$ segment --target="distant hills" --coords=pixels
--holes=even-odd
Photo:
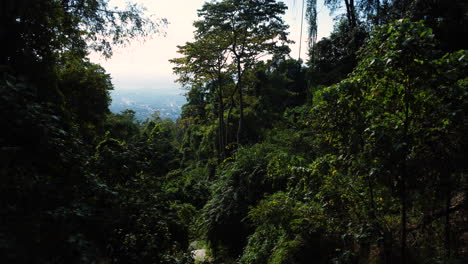
[[[162,118],[168,118],[175,120],[180,116],[181,108],[186,102],[186,98],[182,95],[183,91],[181,89],[179,95],[177,92],[164,90],[152,89],[127,90],[121,89],[111,91],[112,102],[109,108],[114,113],[119,113],[126,109],[130,109],[136,111],[136,118],[141,121],[143,121],[150,117],[155,111],[159,111]]]

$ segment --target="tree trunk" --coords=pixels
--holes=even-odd
[[[237,73],[238,77],[237,88],[239,92],[239,107],[240,113],[238,129],[237,134],[237,142],[238,146],[240,144],[242,128],[244,118],[243,111],[243,101],[242,82],[242,77],[240,61],[238,58],[237,67]]]
[[[226,133],[225,140],[225,146],[226,146],[231,142],[229,134],[229,125],[230,123],[232,110],[234,106],[234,95],[237,89],[236,89],[231,93],[230,100],[230,104],[227,117],[225,133]]]
[[[410,103],[411,85],[410,77],[408,77],[404,92],[404,112],[405,120],[404,118],[403,136],[403,140],[404,146],[402,151],[401,168],[401,178],[400,182],[401,202],[402,209],[401,210],[401,258],[402,256],[401,263],[406,264],[406,253],[407,243],[406,245],[407,237],[407,198],[406,183],[408,176],[407,161],[409,146],[408,147],[409,142],[408,138],[409,128],[410,119],[409,118]]]
[[[377,25],[381,25],[381,11],[380,0],[377,0],[376,3],[376,18],[375,20]]]
[[[225,150],[224,129],[224,105],[223,98],[222,89],[220,81],[220,78],[218,78],[218,98],[219,102],[218,107],[218,115],[219,121],[218,119],[219,125],[219,152],[220,160],[224,159],[225,155]]]
[[[355,0],[350,0],[350,8],[352,21],[351,20],[353,28],[357,25],[356,16],[354,1]]]
[[[401,180],[401,203],[402,207],[401,212],[401,228],[402,232],[401,239],[401,263],[404,264],[406,263],[406,253],[407,227],[406,225],[407,221],[407,207],[406,186],[406,164],[403,164],[403,172]],[[403,162],[406,163],[406,161]]]
[[[447,260],[450,258],[451,254],[451,250],[450,245],[451,247],[450,238],[450,214],[451,196],[451,192],[449,186],[447,186],[447,195],[445,207],[445,212],[446,210],[445,217],[445,240],[446,258]]]
[[[355,9],[354,0],[345,0],[346,11],[347,13],[348,22],[351,28],[353,29],[356,27],[357,23],[356,14]]]

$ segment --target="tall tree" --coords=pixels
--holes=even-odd
[[[227,42],[229,53],[225,54],[230,56],[232,65],[235,69],[236,73],[236,89],[239,95],[239,120],[237,134],[237,143],[241,143],[241,135],[243,127],[244,117],[244,92],[245,86],[243,82],[245,73],[254,66],[256,62],[265,56],[271,55],[275,56],[289,53],[289,48],[285,45],[290,42],[287,38],[286,30],[288,27],[280,16],[285,13],[286,7],[282,2],[277,3],[275,0],[225,0],[220,2],[206,3],[199,12],[199,15],[202,19],[196,22],[200,29],[199,34],[210,36],[215,35],[217,39],[222,38]]]
[[[178,46],[179,52],[183,57],[170,60],[175,65],[174,72],[179,75],[178,81],[190,89],[205,88],[213,87],[211,92],[216,95],[212,98],[217,98],[218,107],[217,111],[218,119],[218,152],[220,160],[224,157],[226,144],[225,133],[223,85],[223,80],[229,75],[228,71],[227,62],[229,55],[228,43],[225,39],[221,38],[222,33],[220,30],[215,34],[203,34],[203,24],[199,23],[194,23],[196,28],[195,35],[195,41],[186,43],[184,46]]]

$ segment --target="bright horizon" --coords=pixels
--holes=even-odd
[[[197,12],[207,0],[172,0],[169,6],[166,1],[158,0],[136,0],[132,1],[141,4],[147,8],[147,13],[159,18],[166,18],[169,23],[165,29],[166,36],[156,35],[143,42],[136,40],[125,47],[115,49],[112,57],[106,60],[95,53],[90,54],[90,61],[101,64],[111,75],[115,90],[143,90],[154,89],[166,94],[184,94],[181,84],[175,83],[177,76],[172,73],[172,64],[167,60],[181,56],[177,52],[177,45],[183,45],[187,42],[193,41],[193,22],[198,19]],[[289,38],[296,43],[289,45],[291,50],[290,57],[298,59],[301,21],[302,1],[298,0],[285,0],[288,9],[283,17],[285,22],[289,27]],[[329,16],[329,10],[319,4],[318,9],[318,40],[329,35],[333,28],[333,19]],[[307,58],[307,26],[304,21],[301,55],[302,60]],[[110,6],[121,5],[126,1],[110,0]]]

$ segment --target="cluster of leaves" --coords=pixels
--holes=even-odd
[[[7,263],[181,263],[191,261],[185,251],[188,245],[187,221],[182,212],[188,209],[173,201],[164,191],[163,177],[178,166],[178,153],[175,148],[174,124],[156,116],[145,124],[136,123],[132,111],[111,115],[108,108],[110,101],[109,91],[113,89],[110,77],[101,66],[91,63],[86,57],[89,50],[100,51],[105,57],[112,54],[111,44],[125,44],[130,38],[151,34],[157,30],[156,21],[144,16],[142,9],[132,4],[127,10],[111,9],[106,0],[64,1],[7,1],[2,1],[0,33],[6,44],[0,51],[0,117],[3,123],[0,135],[1,216],[0,241],[0,261]]]
[[[415,262],[436,261],[453,253],[460,258],[460,236],[466,225],[457,213],[464,193],[467,154],[465,148],[467,92],[466,88],[467,52],[463,50],[443,55],[437,48],[432,31],[420,22],[414,23],[404,19],[375,30],[360,53],[359,62],[349,77],[334,85],[321,89],[314,94],[314,104],[302,118],[306,128],[314,133],[311,149],[317,155],[308,166],[301,167],[303,172],[298,178],[292,162],[286,163],[290,170],[283,191],[268,195],[246,214],[256,229],[250,236],[240,259],[241,263],[306,263],[311,260],[321,263],[336,261],[340,263],[386,261],[393,263],[410,259]],[[284,172],[272,172],[284,176]]]
[[[109,218],[102,220],[111,228],[109,246],[110,254],[116,263],[177,263],[188,258],[184,253],[188,245],[188,228],[184,219],[178,212],[184,208],[165,190],[165,177],[168,172],[177,168],[179,156],[171,141],[172,137],[173,124],[167,120],[163,121],[157,117],[140,125],[130,121],[135,127],[134,136],[125,141],[110,137],[110,131],[119,132],[118,128],[109,131],[104,138],[96,147],[96,152],[90,164],[91,170],[97,174],[95,176],[117,196],[107,201],[112,209]],[[130,113],[127,111],[122,114],[114,115],[115,127],[119,127],[121,120],[127,118]],[[124,132],[128,132],[128,127],[123,127]],[[108,126],[113,127],[109,120]],[[126,138],[128,133],[123,134]]]
[[[342,23],[328,41],[339,49],[331,50],[324,46],[322,51],[333,52],[320,58],[310,58],[311,81],[316,83],[310,90],[303,88],[311,100],[301,101],[291,93],[287,76],[291,73],[291,61],[272,61],[257,64],[256,70],[266,67],[245,79],[255,81],[248,108],[256,119],[249,136],[257,135],[250,141],[259,143],[238,148],[216,167],[210,198],[202,210],[204,234],[219,261],[237,260],[241,263],[330,263],[380,262],[396,263],[410,260],[418,263],[464,259],[461,235],[465,229],[461,209],[466,200],[464,192],[466,181],[466,118],[467,95],[466,90],[467,52],[463,50],[446,53],[432,30],[422,23],[402,19],[373,29],[359,53],[348,46],[355,42],[346,35],[348,24]],[[202,122],[193,125],[188,129],[212,127],[209,137],[216,133],[216,114],[212,122],[207,114]],[[289,80],[301,81],[297,71]],[[206,103],[205,113],[212,109]],[[341,64],[348,59],[352,61],[346,65]],[[346,70],[335,69],[344,65]],[[211,160],[217,160],[212,153]]]

